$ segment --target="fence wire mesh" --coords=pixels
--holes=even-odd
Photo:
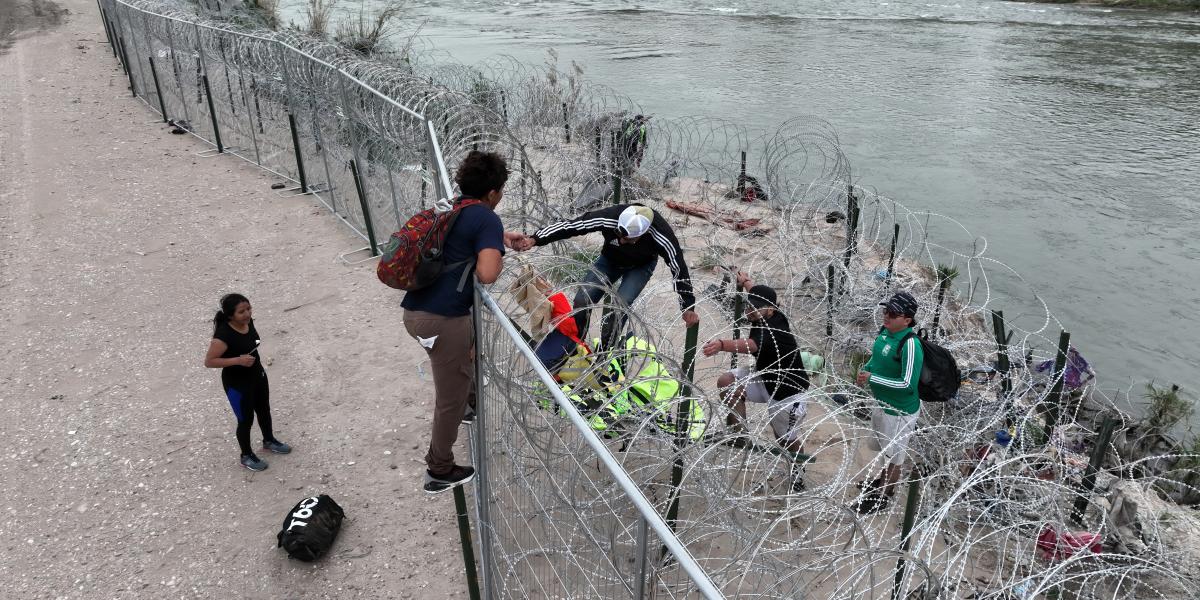
[[[1185,451],[1160,424],[1130,417],[1132,391],[1107,385],[1053,365],[1061,324],[1017,273],[987,253],[987,243],[951,217],[914,210],[856,183],[832,127],[815,118],[792,118],[768,133],[752,133],[734,123],[713,118],[640,119],[637,103],[585,80],[578,66],[526,65],[504,57],[472,67],[415,59],[400,65],[381,64],[295,32],[243,31],[150,1],[100,0],[104,22],[136,95],[181,129],[295,183],[314,195],[369,243],[378,243],[413,213],[450,194],[447,175],[469,149],[495,150],[507,158],[512,172],[501,211],[508,229],[531,231],[554,220],[620,201],[640,201],[669,216],[691,265],[704,341],[744,334],[731,279],[737,269],[775,287],[802,346],[824,360],[805,396],[803,490],[794,489],[796,460],[774,444],[765,410],[752,410],[746,431],[729,431],[715,382],[731,365],[727,357],[701,358],[685,369],[685,338],[670,278],[660,269],[633,306],[609,305],[633,333],[657,346],[657,358],[684,389],[667,404],[615,423],[598,453],[566,418],[503,321],[525,328],[528,315],[509,289],[519,271],[511,266],[493,290],[496,308],[478,313],[483,422],[475,438],[480,479],[477,511],[485,585],[492,597],[692,597],[698,589],[652,528],[601,463],[608,452],[717,587],[728,598],[1187,598],[1198,582],[1200,518],[1175,504],[1200,501],[1196,453]],[[898,288],[912,292],[922,305],[921,319],[969,376],[952,402],[924,405],[914,447],[912,530],[902,537],[903,502],[878,515],[861,516],[850,510],[860,482],[876,472],[865,413],[871,400],[852,380],[880,325],[875,305]],[[522,256],[518,261],[571,297],[600,248],[584,238]],[[705,416],[697,436],[681,435],[677,415],[695,405]],[[1017,282],[1020,297],[998,298],[990,283],[997,275]],[[997,315],[1008,301],[1023,306],[1020,320]],[[1083,485],[1092,458],[1099,468],[1093,494]],[[1116,432],[1106,444],[1099,435],[1107,418],[1116,418]]]

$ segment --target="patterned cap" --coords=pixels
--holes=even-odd
[[[896,293],[886,301],[879,304],[892,312],[911,317],[915,316],[919,306],[916,300],[911,294],[902,291]]]

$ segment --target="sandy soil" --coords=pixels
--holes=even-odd
[[[3,440],[0,595],[6,598],[427,598],[466,596],[451,495],[428,497],[419,489],[431,407],[428,384],[417,377],[420,349],[403,334],[398,295],[375,281],[370,265],[344,266],[337,255],[364,245],[309,198],[278,198],[267,174],[232,157],[197,158],[206,145],[192,137],[170,135],[141,101],[133,99],[106,42],[94,1],[64,0],[70,14],[58,28],[14,42],[0,64],[0,237],[0,436]],[[218,296],[228,291],[240,291],[252,299],[270,375],[277,435],[297,448],[290,456],[263,455],[271,469],[255,475],[238,466],[233,417],[220,389],[218,372],[201,367]],[[332,554],[316,566],[291,561],[276,547],[275,534],[292,504],[321,491],[340,501],[349,516]]]

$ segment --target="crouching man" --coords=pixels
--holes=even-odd
[[[702,349],[705,356],[712,356],[720,352],[752,354],[755,358],[754,368],[740,367],[722,374],[717,381],[723,399],[733,412],[727,417],[727,426],[741,428],[746,417],[746,401],[767,404],[772,430],[777,442],[792,453],[802,453],[802,443],[798,437],[800,426],[806,415],[806,403],[802,395],[809,385],[800,350],[787,318],[777,306],[777,292],[767,285],[756,285],[743,273],[737,273],[737,284],[748,293],[747,318],[752,322],[748,339],[718,339],[707,342]],[[801,464],[793,463],[791,470],[793,491],[799,492],[804,489]]]

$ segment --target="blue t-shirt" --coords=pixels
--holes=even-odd
[[[503,225],[498,215],[487,206],[476,204],[462,209],[448,234],[443,248],[446,265],[476,257],[482,249],[497,249],[503,256]],[[467,266],[463,265],[443,272],[433,284],[423,289],[407,292],[402,301],[402,307],[408,310],[428,312],[444,316],[455,317],[468,315],[473,305],[473,273],[469,275],[461,293],[456,289]]]

